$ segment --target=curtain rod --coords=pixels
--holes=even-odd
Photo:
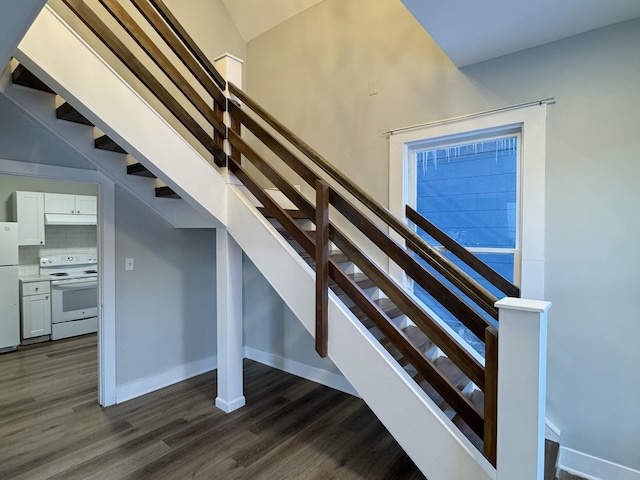
[[[550,97],[545,99],[507,106],[470,114],[460,116],[442,120],[438,120],[399,128],[383,132],[383,135],[391,135],[400,132],[422,127],[433,126],[476,117],[506,111],[532,106],[536,105],[551,104],[556,104],[556,97]]]

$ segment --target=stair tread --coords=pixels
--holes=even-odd
[[[404,328],[403,330],[411,342],[424,352],[428,351],[433,345],[433,343],[417,326],[411,325]]]
[[[356,273],[354,274],[346,274],[363,290],[375,287],[375,283],[364,274],[362,273]],[[330,281],[330,287],[335,293],[339,295],[345,293],[332,281]]]
[[[127,174],[141,176],[151,178],[156,178],[156,176],[143,165],[140,163],[136,163],[127,165]]]
[[[94,127],[94,124],[85,117],[73,107],[69,104],[65,102],[59,106],[56,110],[56,117],[63,120],[81,124]]]
[[[381,298],[374,301],[378,306],[389,318],[393,319],[402,314],[401,310],[387,298]],[[364,321],[369,319],[359,306],[355,306],[350,308],[352,312],[359,320]]]
[[[51,89],[43,82],[22,64],[18,64],[12,73],[12,82],[15,84],[53,94],[56,93]]]
[[[181,197],[169,187],[167,186],[163,186],[161,187],[156,187],[155,190],[155,196],[161,198],[180,199]]]
[[[100,149],[114,152],[124,154],[128,153],[107,135],[103,135],[94,139],[94,147]]]
[[[338,250],[333,251],[329,251],[329,258],[336,263],[344,263],[350,261],[346,254]],[[306,252],[302,252],[301,255],[305,261],[310,262],[315,262],[314,258]]]
[[[446,378],[457,388],[461,390],[469,383],[469,379],[455,364],[451,359],[445,356],[439,356],[434,362],[434,363]]]
[[[416,374],[413,378],[416,382],[429,397],[443,410],[446,403],[443,398],[435,389],[431,384],[427,382],[421,374]]]
[[[295,241],[295,240],[292,234],[290,233],[283,227],[278,224],[276,227],[276,229],[284,239],[290,242]],[[315,230],[308,230],[309,233],[314,234],[315,234]],[[308,256],[307,252],[303,252],[303,254]]]
[[[292,218],[297,219],[307,219],[306,215],[301,211],[299,210],[285,209],[285,210]],[[266,208],[262,207],[256,207],[265,218],[274,218],[267,210]]]

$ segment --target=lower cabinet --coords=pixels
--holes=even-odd
[[[51,308],[50,285],[50,281],[38,281],[36,282],[21,282],[21,318],[22,340],[51,334]]]

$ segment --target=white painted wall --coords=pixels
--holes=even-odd
[[[140,381],[149,381],[148,386],[163,380],[159,377],[177,369],[189,373],[190,369],[215,368],[216,341],[215,298],[215,229],[173,229],[122,189],[116,188],[116,315],[117,367],[116,380],[118,389],[137,392],[145,387]],[[125,271],[125,258],[134,258],[134,271]]]
[[[640,390],[640,351],[637,347],[640,331],[634,299],[640,276],[638,268],[640,254],[634,241],[640,234],[637,180],[640,176],[638,122],[640,99],[635,79],[640,78],[640,20],[620,24],[460,70],[453,65],[400,2],[360,0],[327,0],[247,43],[246,82],[248,93],[384,204],[388,203],[387,140],[381,132],[408,125],[452,117],[557,95],[558,103],[548,108],[547,138],[546,299],[554,303],[549,318],[548,418],[562,430],[562,442],[569,448],[636,469],[640,468],[640,417],[637,413]],[[369,81],[377,80],[378,94],[369,95]]]

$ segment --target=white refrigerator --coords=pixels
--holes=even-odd
[[[19,303],[18,262],[18,227],[16,222],[0,222],[0,353],[16,349],[20,342]]]

